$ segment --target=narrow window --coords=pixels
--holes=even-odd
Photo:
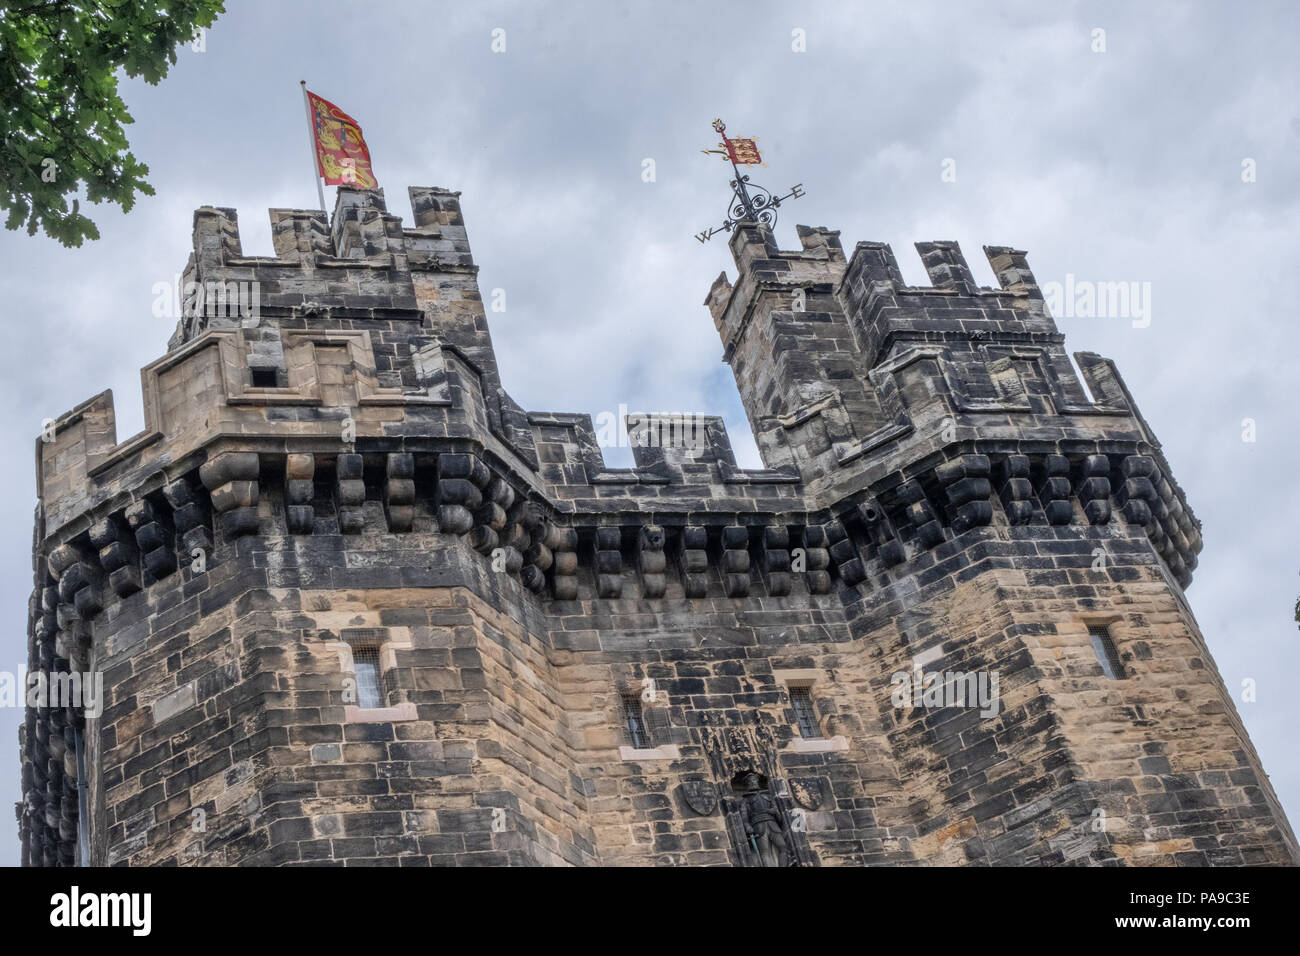
[[[380,688],[381,675],[378,649],[374,647],[352,647],[354,675],[356,682],[357,704],[360,709],[378,709],[384,706]]]
[[[77,841],[76,862],[79,867],[90,867],[90,825],[88,803],[87,768],[85,749],[85,739],[83,730],[78,729],[74,731],[74,739],[77,774]]]
[[[1092,646],[1104,673],[1109,679],[1123,679],[1125,674],[1107,625],[1090,625],[1089,630]]]
[[[252,387],[265,388],[273,388],[277,387],[277,370],[272,367],[254,367],[250,369]]]
[[[633,695],[622,695],[622,701],[623,721],[628,740],[632,747],[636,749],[648,749],[652,747],[639,696]]]
[[[821,734],[814,704],[809,686],[795,686],[789,688],[791,702],[801,736],[806,739],[816,739],[821,738]]]

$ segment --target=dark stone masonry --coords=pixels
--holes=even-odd
[[[332,220],[317,212],[272,209],[275,257],[244,256],[234,209],[199,208],[185,281],[200,289],[163,356],[142,371],[146,429],[118,442],[108,391],[61,416],[36,443],[38,493],[28,643],[31,670],[103,685],[102,701],[62,698],[28,710],[22,733],[21,855],[26,865],[1225,865],[1297,863],[1297,843],[1184,598],[1202,546],[1200,529],[1155,439],[1111,361],[1081,352],[1079,381],[1022,251],[986,247],[1001,289],[978,287],[956,243],[918,243],[931,286],[906,286],[888,245],[861,242],[846,260],[836,231],[799,226],[801,250],[779,250],[769,230],[744,223],[730,237],[739,279],[718,278],[706,298],[767,467],[739,469],[720,418],[641,416],[631,425],[636,467],[606,468],[589,415],[523,411],[501,385],[456,192],[412,187],[413,226],[387,211],[382,192],[341,189]]]

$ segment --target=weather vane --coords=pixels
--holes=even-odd
[[[732,164],[735,177],[729,184],[734,194],[728,208],[728,217],[720,224],[697,234],[695,238],[703,244],[718,232],[728,232],[740,222],[752,221],[772,229],[777,219],[776,211],[783,201],[803,197],[802,184],[797,184],[784,196],[774,197],[766,188],[750,182],[749,176],[741,173],[739,165],[768,165],[763,162],[757,146],[757,138],[728,138],[725,134],[725,125],[721,119],[714,119],[712,126],[722,138],[719,149],[701,150],[707,154],[716,154]]]

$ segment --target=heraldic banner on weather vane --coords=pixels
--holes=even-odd
[[[733,195],[728,207],[728,217],[720,224],[697,234],[695,238],[703,244],[718,232],[728,232],[740,222],[751,221],[770,228],[774,227],[777,217],[776,211],[784,201],[805,195],[801,184],[796,184],[786,195],[774,197],[769,190],[750,181],[750,177],[740,171],[740,166],[768,165],[762,161],[756,138],[730,138],[726,136],[725,125],[721,119],[714,119],[712,126],[722,138],[718,149],[705,149],[702,153],[719,155],[733,166],[734,177],[730,183]]]

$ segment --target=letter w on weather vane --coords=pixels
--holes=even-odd
[[[721,119],[715,119],[712,125],[722,138],[718,149],[705,149],[702,153],[719,155],[733,166],[734,177],[729,184],[733,194],[729,202],[727,218],[720,224],[695,235],[696,240],[703,243],[719,232],[728,232],[741,222],[751,222],[771,228],[776,224],[777,210],[784,201],[805,196],[801,183],[794,185],[787,194],[774,197],[769,190],[750,181],[750,177],[738,168],[743,165],[768,165],[763,162],[757,146],[757,138],[728,138],[725,134],[725,125]]]

